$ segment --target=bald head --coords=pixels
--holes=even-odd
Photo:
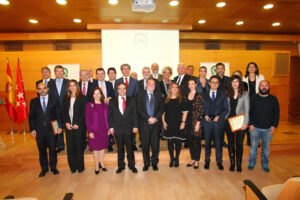
[[[269,94],[270,88],[270,82],[266,80],[262,80],[259,84],[259,94],[262,95],[267,96]]]
[[[185,74],[185,65],[183,63],[179,63],[178,66],[177,70],[178,72],[179,77],[180,76],[184,74]]]
[[[37,93],[41,96],[46,96],[48,94],[48,90],[49,90],[46,84],[42,82],[38,84],[37,87]]]

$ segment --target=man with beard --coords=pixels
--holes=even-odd
[[[163,80],[163,75],[161,74],[159,74],[159,67],[157,63],[153,63],[151,66],[152,74],[151,73],[151,78],[153,78],[159,81],[159,82]]]
[[[270,170],[268,166],[268,159],[270,151],[270,145],[271,141],[279,122],[280,111],[279,110],[279,104],[277,98],[269,93],[270,89],[270,85],[269,81],[264,80],[259,83],[259,93],[251,97],[250,110],[250,119],[249,126],[251,141],[251,146],[249,158],[249,164],[248,169],[253,170],[256,163],[257,151],[260,139],[262,144],[261,163],[262,167],[265,172],[269,172]]]

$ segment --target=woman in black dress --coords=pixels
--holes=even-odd
[[[188,111],[187,110],[183,101],[183,97],[181,95],[179,87],[177,83],[171,83],[169,87],[168,94],[165,100],[165,108],[164,106],[165,111],[162,117],[163,124],[165,132],[165,137],[168,141],[168,148],[170,155],[170,162],[169,166],[172,167],[174,166],[177,167],[179,166],[179,157],[182,143],[185,139],[185,135],[184,130]],[[174,158],[174,145],[175,147],[176,153]]]
[[[190,91],[186,97],[185,98],[186,105],[188,110],[188,114],[187,118],[186,129],[188,143],[191,157],[191,161],[187,164],[187,168],[188,167],[194,166],[195,170],[199,168],[199,163],[201,151],[201,140],[202,130],[200,122],[201,122],[203,113],[203,100],[202,95],[198,92],[196,91],[197,87],[197,81],[193,78],[188,81],[188,86]]]

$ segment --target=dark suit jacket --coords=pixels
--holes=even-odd
[[[225,120],[225,116],[228,114],[229,110],[226,93],[218,89],[217,92],[216,97],[214,101],[210,98],[209,92],[207,92],[203,93],[203,97],[204,101],[203,105],[204,111],[203,115],[206,116],[211,116],[211,115],[220,117],[218,123],[219,123],[223,126],[224,126]],[[203,124],[208,123],[204,118],[203,120]]]
[[[58,91],[56,85],[56,79],[53,79],[53,81],[51,81],[48,85],[50,92],[50,94],[54,96],[57,100],[58,99],[60,107],[62,106],[63,100],[64,99],[67,92],[68,79],[63,78],[63,83],[61,88],[61,92],[59,96]]]
[[[190,76],[186,74],[185,75],[182,81],[181,82],[180,87],[180,91],[182,96],[185,96],[189,93],[188,82],[191,77],[192,76]],[[176,76],[173,81],[173,82],[177,82],[178,76]]]
[[[93,89],[94,89],[94,84],[92,82],[88,81],[88,89],[86,93],[86,101],[89,102],[91,101]],[[78,83],[80,88],[81,94],[82,92],[82,81],[80,81]]]
[[[126,96],[133,97],[137,96],[137,95],[139,91],[138,81],[137,80],[130,77],[129,80],[129,84],[127,90]],[[116,98],[118,96],[117,89],[118,84],[123,83],[124,83],[123,77],[122,77],[118,79],[117,79],[115,83],[115,94]]]
[[[122,115],[119,109],[118,98],[119,97],[114,98],[109,102],[108,117],[109,128],[113,128],[116,135],[117,134],[122,134],[120,133],[125,132],[128,134],[132,134],[132,129],[138,127],[137,119],[136,104],[135,99],[132,97],[126,96],[126,106],[124,114]]]
[[[105,81],[106,88],[107,98],[109,97],[113,98],[115,95],[112,83],[108,81]],[[100,89],[100,86],[98,80],[97,80],[95,81],[94,82],[94,87],[99,87]]]
[[[62,128],[62,124],[60,112],[60,107],[58,101],[55,97],[49,95],[46,112],[44,114],[40,100],[40,97],[33,98],[30,103],[29,122],[30,131],[31,131],[35,130],[37,134],[37,137],[42,134],[45,134],[49,132],[53,134],[53,130],[52,128],[51,121],[56,120],[57,120],[58,123],[60,128]]]
[[[162,96],[165,98],[167,96],[167,92],[164,86],[164,85],[163,81],[160,81],[159,84]],[[167,87],[167,89],[168,89],[168,88]]]
[[[220,78],[220,82],[218,90],[221,90],[225,92],[226,91],[228,86],[230,82],[230,77],[224,75],[223,79]]]
[[[143,91],[145,91],[144,86],[144,79],[140,80],[138,82],[139,89],[139,93]],[[160,94],[161,90],[160,92],[161,89],[160,88],[159,81],[157,79],[153,79],[155,80],[155,91],[158,91]]]
[[[150,117],[147,112],[146,97],[147,93],[144,89],[144,91],[140,92],[137,97],[137,111],[139,118],[139,125],[141,125],[141,123],[145,123],[148,124],[148,121]],[[164,111],[163,106],[163,101],[161,95],[161,93],[157,91],[154,91],[154,96],[153,94],[154,100],[154,116],[158,121],[159,122]]]
[[[85,129],[85,113],[86,97],[84,96],[79,97],[81,98],[75,99],[75,100],[73,108],[73,121],[71,124],[71,119],[69,114],[70,104],[70,99],[68,99],[64,98],[63,102],[62,111],[62,120],[65,128],[66,128],[65,125],[66,123],[70,123],[71,125],[75,125],[75,124],[79,126],[79,130],[81,130]]]

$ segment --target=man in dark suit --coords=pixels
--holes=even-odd
[[[89,82],[93,83],[97,80],[93,78],[93,69],[91,68],[87,70],[88,72],[89,80],[88,78]]]
[[[52,81],[54,80],[50,78],[51,74],[50,68],[46,67],[42,67],[41,71],[42,75],[42,79],[36,82],[36,88],[38,84],[42,82],[46,84],[48,87],[48,83],[51,81]]]
[[[110,67],[109,69],[108,67],[107,73],[109,78],[109,82],[111,82],[114,90],[115,90],[116,86],[115,84],[116,80],[116,69],[114,67]]]
[[[185,67],[183,63],[179,63],[181,64],[178,64],[178,69],[177,67],[178,74],[179,75],[175,77],[173,81],[174,82],[175,82],[179,85],[181,94],[182,96],[186,96],[189,93],[188,82],[191,77],[190,75],[186,74],[185,73]]]
[[[67,92],[68,79],[65,79],[64,76],[64,70],[63,66],[59,65],[55,66],[54,70],[56,78],[53,81],[49,82],[48,88],[49,86],[50,94],[52,95],[57,99],[59,103],[60,109],[61,111],[62,104]],[[62,134],[56,135],[56,143],[57,153],[58,153],[66,148],[65,147],[63,132]]]
[[[108,82],[110,81],[105,81],[105,70],[102,68],[97,68],[96,73],[97,79],[94,83],[94,85],[100,88],[101,88],[102,91],[105,97],[105,98],[104,102],[108,104],[110,99],[112,99],[114,96],[114,92],[113,88],[112,83]]]
[[[205,164],[204,169],[209,169],[210,160],[211,152],[211,142],[213,138],[216,150],[216,159],[219,170],[223,170],[222,159],[222,143],[223,139],[222,135],[224,128],[225,121],[225,117],[229,111],[227,99],[226,95],[223,91],[218,89],[220,83],[220,79],[217,75],[213,75],[210,79],[210,91],[203,94],[204,102],[203,104],[204,108],[204,115],[205,119],[203,121],[203,126],[205,141]]]
[[[156,80],[152,78],[148,78],[146,85],[146,89],[138,93],[137,100],[137,110],[139,118],[138,123],[139,121],[139,127],[142,146],[143,155],[144,163],[143,171],[147,171],[150,165],[150,147],[151,145],[152,154],[151,159],[153,170],[157,172],[158,168],[157,166],[159,159],[158,160],[159,152],[159,143],[161,127],[161,122],[160,124],[161,117],[164,111],[163,108],[163,102],[162,98],[161,93],[155,90],[156,86]]]
[[[186,74],[190,76],[192,77],[190,78],[194,78],[197,82],[197,79],[200,79],[192,74],[194,74],[194,66],[192,65],[188,65],[186,68]]]
[[[144,79],[138,81],[139,89],[139,93],[143,91],[145,91],[146,87],[146,83],[149,78],[151,78],[150,69],[149,67],[143,67],[142,72]],[[158,86],[154,89],[160,93],[161,92],[161,88],[159,86],[159,82],[158,80],[153,78],[155,82],[155,86],[156,85]]]
[[[130,72],[131,68],[129,64],[122,64],[120,68],[122,72],[123,75],[124,76],[118,79],[117,79],[115,84],[116,86],[120,84],[121,83],[125,83],[127,87],[127,91],[126,96],[132,97],[136,97],[139,91],[138,81],[137,80],[130,77]],[[115,88],[115,94],[117,97],[118,93],[117,90]]]
[[[137,125],[138,125],[137,121],[136,104],[135,99],[126,95],[127,87],[125,83],[121,83],[117,86],[118,96],[112,99],[109,103],[108,118],[109,125],[109,129],[110,133],[115,135],[116,141],[118,148],[118,168],[116,172],[117,174],[122,172],[125,168],[124,156],[125,158],[124,146],[126,146],[128,165],[129,169],[134,173],[138,172],[135,166],[135,161],[133,148],[132,143],[132,133],[136,133],[138,130]]]
[[[49,171],[48,164],[50,164],[50,169],[53,173],[55,175],[59,173],[56,167],[57,161],[57,157],[55,149],[55,136],[52,127],[51,121],[57,120],[59,128],[58,130],[58,134],[62,134],[62,126],[60,110],[59,104],[57,99],[52,96],[48,96],[48,88],[45,83],[39,83],[37,87],[37,91],[39,95],[38,97],[32,99],[30,103],[29,122],[30,130],[32,136],[36,138],[36,140],[39,152],[39,159],[42,170],[39,175],[39,177],[43,177]],[[49,160],[48,162],[47,148],[49,149]]]
[[[92,101],[91,100],[92,94],[94,88],[94,84],[88,80],[88,71],[84,69],[80,71],[80,79],[82,79],[78,82],[82,95],[86,96],[87,103],[88,102]]]

